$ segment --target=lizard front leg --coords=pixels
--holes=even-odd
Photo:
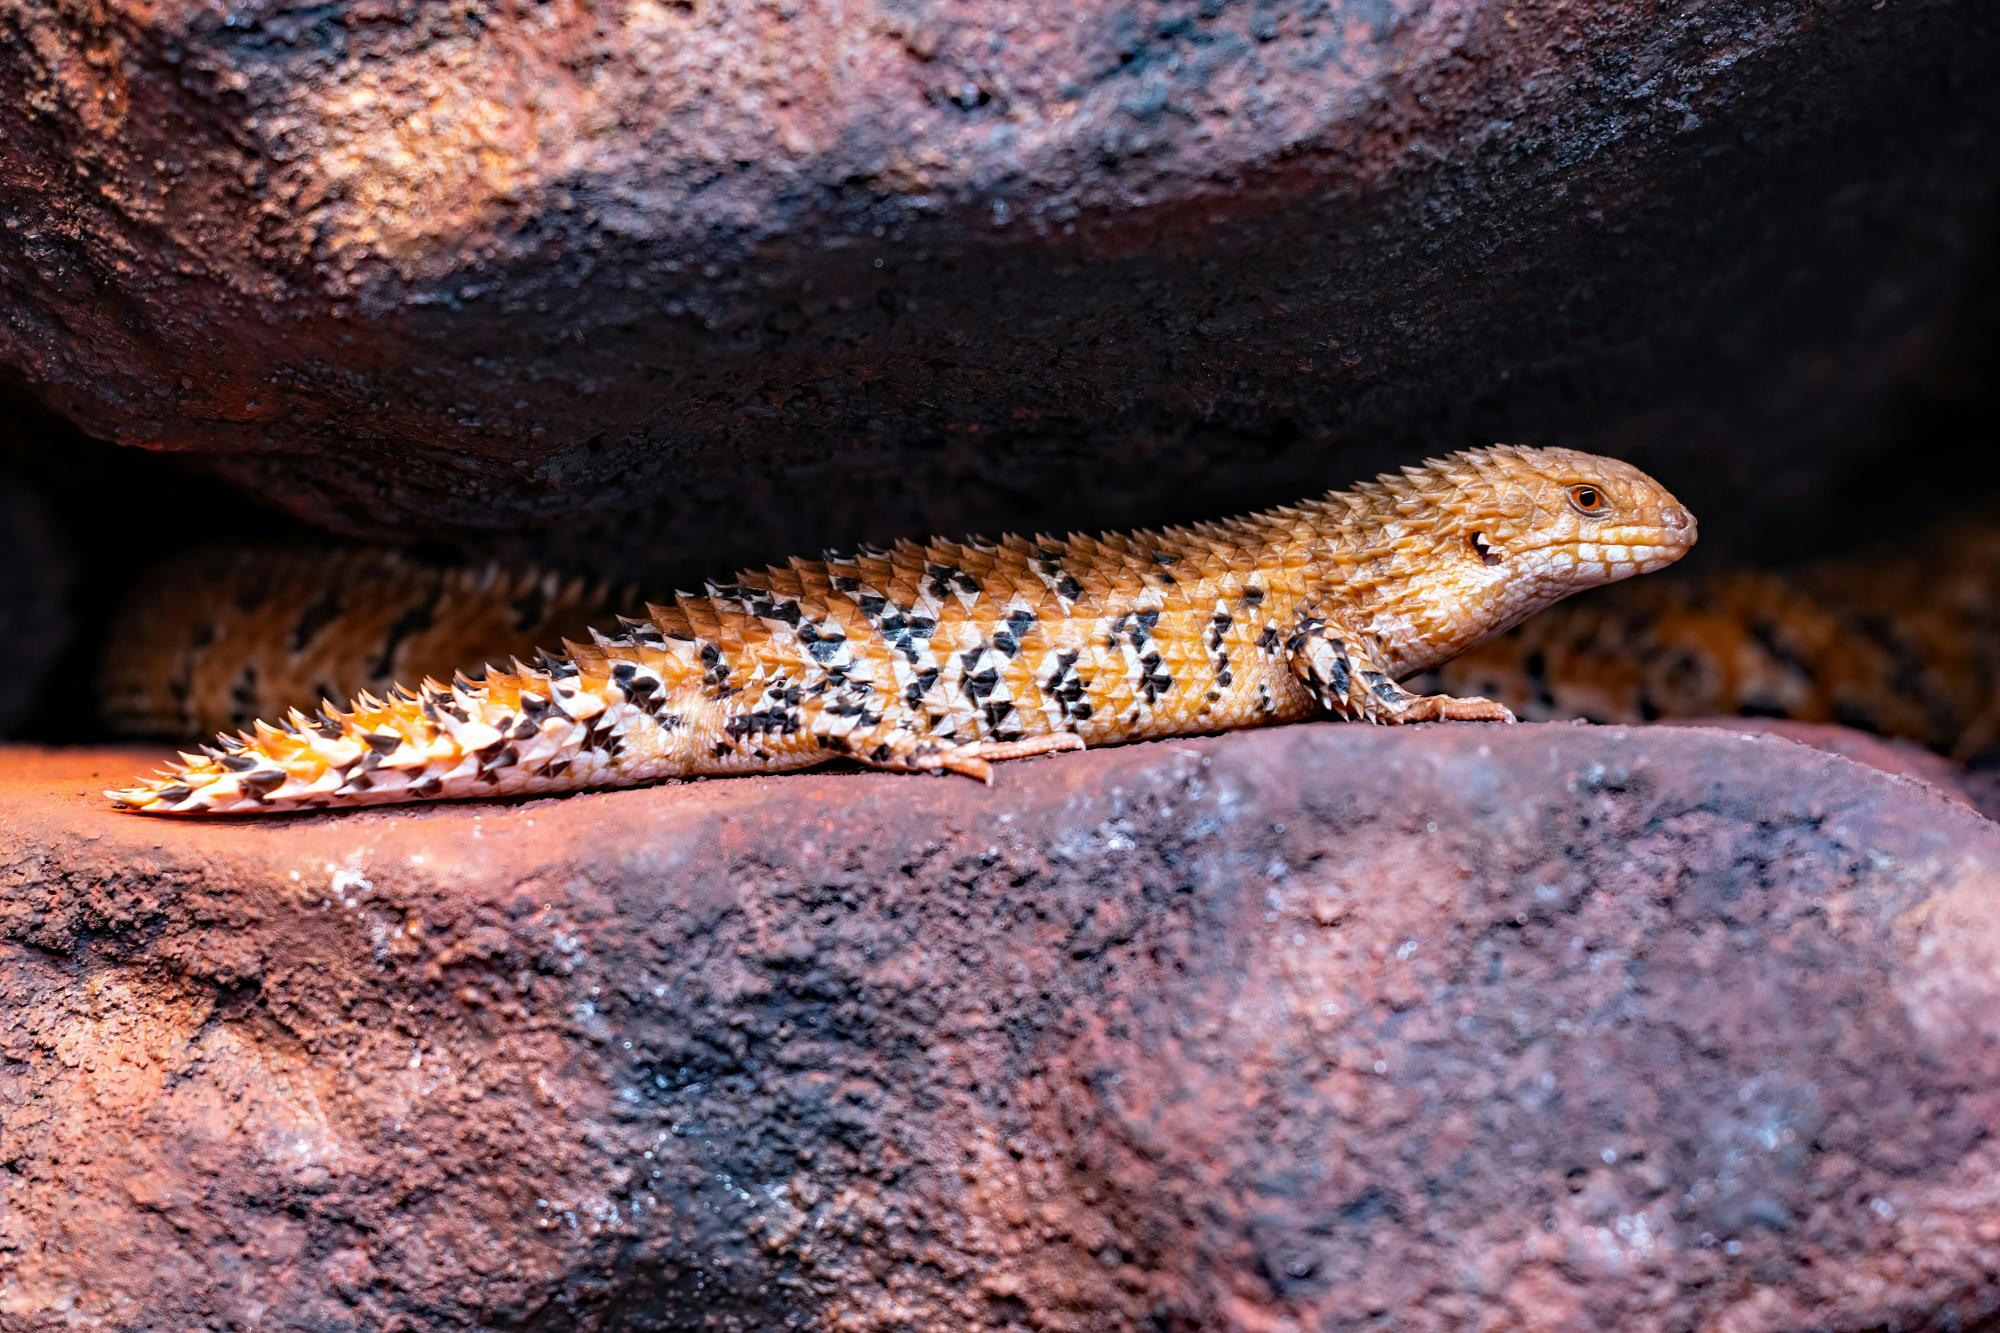
[[[1337,716],[1383,724],[1452,720],[1513,722],[1513,714],[1500,703],[1480,697],[1464,698],[1441,694],[1417,695],[1408,692],[1374,662],[1360,638],[1337,622],[1308,614],[1303,616],[1285,646],[1291,670],[1305,683],[1321,706]]]

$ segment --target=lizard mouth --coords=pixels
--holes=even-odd
[[[1581,543],[1573,549],[1578,564],[1595,566],[1600,572],[1614,577],[1653,572],[1677,561],[1687,548],[1677,544],[1655,543],[1601,543]]]
[[[1554,542],[1532,548],[1532,554],[1545,560],[1552,558],[1596,573],[1609,580],[1657,571],[1679,560],[1691,548],[1692,542],[1677,539],[1677,535],[1649,532],[1641,536],[1620,539],[1612,535],[1592,541],[1571,541]]]

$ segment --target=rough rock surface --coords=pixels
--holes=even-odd
[[[1783,543],[1843,481],[1837,444],[1882,439],[1875,412],[1959,291],[2000,176],[2000,19],[1986,0],[1792,0],[1504,4],[1475,0],[1101,0],[1033,6],[974,0],[368,3],[0,0],[0,360],[90,430],[127,443],[182,450],[316,524],[400,539],[557,526],[553,545],[586,559],[708,557],[694,574],[864,536],[1152,521],[1295,497],[1431,447],[1525,436],[1624,453],[1673,477],[1705,519],[1729,504],[1763,521],[1709,529]]]
[[[1926,783],[1994,818],[1995,810],[1984,801],[1985,791],[1979,776],[1967,768],[1912,742],[1873,734],[1841,725],[1805,722],[1764,717],[1739,717],[1723,716],[1683,722],[1664,722],[1662,726],[1691,726],[1779,737],[1844,757],[1888,773]]]
[[[145,759],[127,752],[5,752],[0,781],[0,1320],[6,1328],[1049,1328],[1963,1328],[2000,1308],[2000,831],[1926,787],[1787,742],[1694,729],[1308,727],[1081,754],[1006,768],[996,787],[851,772],[740,780],[519,803],[250,822],[168,823],[112,813],[92,793]]]

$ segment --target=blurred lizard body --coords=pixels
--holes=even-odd
[[[1730,569],[1699,578],[1659,580],[1570,606],[1487,642],[1424,676],[1425,688],[1489,693],[1524,717],[1624,722],[1747,715],[1846,725],[1922,744],[1947,755],[1969,759],[2000,743],[2000,525],[1982,518],[1950,524],[1891,546],[1820,562],[1788,573]]]
[[[839,757],[894,771],[946,770],[988,779],[991,762],[1049,751],[1282,722],[1321,712],[1370,722],[1512,719],[1490,699],[1411,694],[1396,681],[1446,661],[1570,593],[1669,565],[1694,543],[1695,522],[1662,486],[1628,464],[1567,450],[1502,446],[1452,455],[1293,507],[1157,532],[914,544],[789,563],[679,596],[556,653],[442,684],[434,680],[254,727],[110,797],[146,813],[254,812],[633,785],[669,777],[794,770]]]

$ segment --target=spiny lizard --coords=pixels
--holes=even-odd
[[[1073,748],[1282,722],[1321,712],[1380,723],[1512,719],[1492,700],[1406,692],[1397,681],[1448,659],[1570,593],[1669,565],[1695,542],[1696,522],[1660,484],[1626,463],[1566,450],[1497,446],[1431,461],[1308,503],[1221,522],[1131,534],[916,543],[790,563],[676,597],[560,653],[354,701],[255,725],[109,798],[144,813],[260,812],[631,785],[670,777],[793,770],[839,757],[894,771],[946,770],[989,780],[993,761]]]

